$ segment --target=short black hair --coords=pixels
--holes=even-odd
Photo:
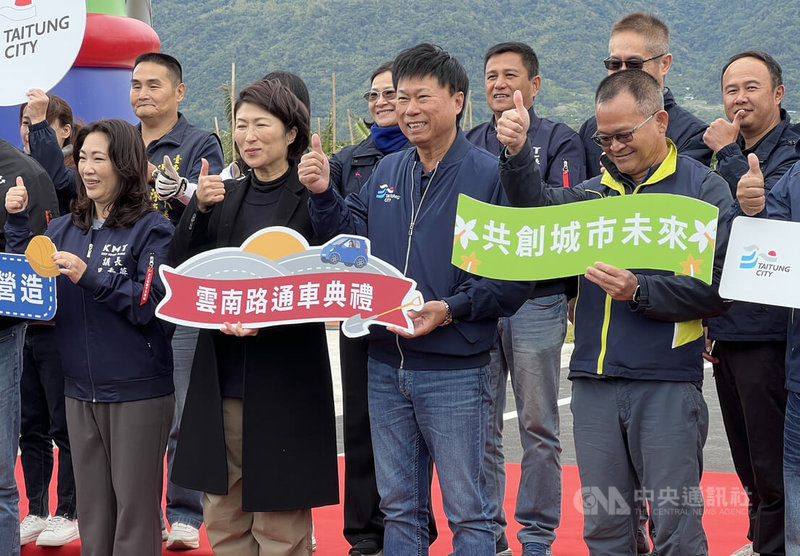
[[[634,98],[637,111],[647,117],[664,108],[664,100],[661,88],[655,78],[643,70],[635,69],[628,70],[626,69],[609,75],[601,81],[596,92],[595,105],[612,100],[625,91],[629,92]]]
[[[382,74],[386,72],[393,72],[393,61],[388,61],[383,63],[375,69],[372,73],[370,77],[370,85],[378,75]]]
[[[309,91],[303,79],[291,72],[283,70],[276,70],[269,73],[262,77],[261,81],[277,80],[291,91],[306,107],[310,115],[311,110],[311,104]]]
[[[242,104],[247,103],[256,105],[267,111],[281,121],[287,133],[292,127],[297,127],[297,132],[293,141],[288,147],[287,157],[291,160],[299,159],[309,145],[310,129],[310,119],[308,111],[305,106],[294,94],[289,88],[276,79],[266,81],[260,80],[245,88],[240,92],[234,106],[234,118]]]
[[[490,57],[509,52],[520,54],[523,63],[528,73],[528,79],[531,79],[539,74],[539,63],[538,58],[534,50],[527,44],[520,42],[503,42],[495,45],[488,49],[484,56],[484,73]]]
[[[182,67],[178,60],[170,55],[157,52],[152,52],[139,55],[136,59],[134,65],[134,70],[140,63],[149,62],[159,64],[167,69],[173,84],[176,87],[183,82],[182,73]]]
[[[749,57],[757,59],[764,63],[768,70],[773,84],[773,90],[782,84],[782,68],[775,58],[765,52],[757,50],[746,50],[733,55],[729,59],[723,68],[721,74],[721,87],[724,74],[732,63],[740,59]]]
[[[465,69],[457,59],[439,46],[428,43],[422,43],[403,51],[396,57],[393,63],[393,84],[396,89],[401,78],[421,78],[432,76],[436,78],[440,86],[448,88],[451,95],[462,92],[466,101],[469,85],[469,80]],[[458,126],[464,111],[462,107],[456,119],[456,125]]]

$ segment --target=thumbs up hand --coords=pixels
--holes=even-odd
[[[740,129],[740,122],[746,112],[743,110],[738,110],[733,119],[730,123],[724,119],[719,118],[712,122],[706,130],[703,136],[703,140],[706,145],[715,152],[717,152],[726,146],[737,141]]]
[[[298,165],[298,177],[301,183],[305,185],[307,189],[313,193],[321,193],[327,190],[330,184],[330,169],[329,162],[321,147],[321,141],[319,135],[313,134],[311,143],[312,145],[312,150],[304,155],[301,159]]]
[[[180,198],[185,192],[187,188],[188,182],[186,178],[179,175],[172,162],[169,156],[165,155],[163,161],[164,169],[158,171],[155,175],[154,187],[158,195],[162,199],[166,199],[175,197]]]
[[[196,194],[196,200],[198,208],[201,212],[207,212],[215,204],[222,201],[225,195],[225,187],[222,178],[218,175],[209,175],[209,163],[204,157],[201,162],[201,170],[198,179]]]
[[[520,152],[526,141],[527,137],[527,133],[530,123],[530,116],[527,109],[524,106],[521,92],[517,89],[513,95],[515,108],[504,111],[496,126],[497,130],[497,137],[500,142],[507,147],[508,153],[512,156]]]
[[[16,178],[16,186],[9,188],[6,194],[5,203],[6,212],[10,214],[20,213],[27,208],[28,198],[27,190],[23,182],[23,178],[20,176]]]
[[[764,178],[759,163],[758,156],[752,153],[748,155],[749,170],[740,178],[737,187],[737,198],[744,213],[749,216],[756,215],[765,209],[765,201]]]

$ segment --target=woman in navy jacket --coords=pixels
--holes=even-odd
[[[171,328],[155,317],[155,307],[165,292],[156,269],[165,258],[173,230],[171,223],[152,209],[147,196],[147,160],[140,135],[132,125],[121,120],[100,120],[79,131],[74,154],[79,172],[78,196],[71,213],[51,222],[47,234],[59,249],[51,257],[59,269],[56,335],[65,375],[66,412],[73,457],[83,555],[161,555],[161,528],[158,510],[163,479],[163,458],[174,406],[172,375]],[[21,252],[30,236],[25,185],[11,187],[4,202],[9,215],[5,229],[9,250]]]
[[[244,330],[240,324],[228,324],[222,331],[200,330],[173,468],[172,480],[182,486],[205,492],[203,507],[208,538],[216,555],[311,555],[311,507],[338,503],[338,482],[332,382],[324,323],[310,323]],[[256,231],[269,226],[289,226],[314,243],[315,239],[307,207],[308,192],[298,179],[295,161],[308,146],[309,118],[306,108],[284,85],[274,80],[257,82],[241,91],[234,106],[235,122],[234,138],[248,170],[240,179],[226,180],[201,172],[197,190],[183,214],[171,248],[171,256],[177,263],[207,249],[237,246]]]

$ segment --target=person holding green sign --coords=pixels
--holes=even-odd
[[[647,269],[626,270],[597,261],[580,279],[575,321],[575,348],[569,365],[573,391],[571,404],[576,451],[585,508],[584,539],[592,554],[635,554],[639,502],[646,497],[656,526],[655,549],[661,554],[708,554],[708,546],[702,526],[703,503],[699,483],[702,466],[702,449],[708,432],[708,410],[702,395],[704,338],[701,319],[719,314],[726,309],[717,291],[724,250],[718,247],[714,263],[715,278],[711,286],[692,276]],[[545,206],[622,195],[668,193],[696,198],[717,206],[723,218],[732,204],[730,190],[722,178],[697,161],[678,153],[674,143],[665,137],[669,120],[659,82],[642,70],[624,70],[603,79],[595,96],[597,129],[592,139],[604,150],[601,160],[606,172],[571,188],[544,188],[526,133],[529,121],[519,93],[515,93],[515,108],[505,112],[498,123],[498,138],[507,146],[500,159],[501,181],[511,203],[516,206]]]

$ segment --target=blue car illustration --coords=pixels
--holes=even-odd
[[[340,236],[324,246],[321,251],[320,257],[323,263],[336,264],[341,262],[348,266],[354,266],[357,268],[363,268],[368,263],[368,247],[365,238],[346,236]]]

